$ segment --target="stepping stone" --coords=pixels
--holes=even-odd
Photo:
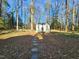
[[[38,46],[38,43],[33,43],[34,46]]]
[[[32,54],[32,55],[31,59],[38,59],[38,54]]]
[[[36,41],[36,39],[32,39],[32,41]]]
[[[31,50],[32,54],[31,59],[38,59],[38,48],[35,46],[38,46],[38,43],[36,39],[33,39],[32,42],[33,42],[32,45],[36,47],[33,47]]]
[[[31,51],[34,52],[38,52],[38,48],[35,47],[34,49],[33,47]]]
[[[33,43],[37,43],[37,41],[35,40],[32,41]]]
[[[32,48],[31,52],[32,50],[32,54],[31,59],[38,59],[38,48],[34,47],[36,48]]]

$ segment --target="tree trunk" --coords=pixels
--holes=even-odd
[[[34,30],[34,1],[32,0],[31,3],[31,11],[30,9],[31,15],[31,30]]]
[[[18,32],[18,11],[16,11],[16,29]]]
[[[75,9],[74,2],[76,1],[73,0],[73,14],[72,25],[72,31],[74,31],[75,26],[75,22],[74,24],[75,20]]]
[[[66,26],[65,31],[68,32],[68,0],[66,0]]]
[[[31,30],[34,30],[34,17],[35,16],[31,15]]]
[[[20,1],[17,0],[16,12],[16,29],[18,32],[19,27],[18,29],[18,7],[19,3],[18,2]]]
[[[1,18],[2,10],[2,0],[0,0],[0,16]]]
[[[78,20],[78,28],[79,26],[79,4],[78,6],[77,14],[78,18],[77,16]]]
[[[74,18],[75,14],[75,8],[73,8],[73,14],[72,25],[72,31],[74,31],[75,26],[75,22],[74,24],[75,20],[75,16]]]

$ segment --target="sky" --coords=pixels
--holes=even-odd
[[[35,15],[35,22],[38,22],[39,18],[41,23],[45,23],[46,21],[46,17],[47,13],[45,11],[45,5],[47,1],[48,0],[34,0],[34,5],[36,10]],[[27,7],[25,8],[26,14],[26,16],[24,15],[21,16],[21,8],[19,8],[19,14],[23,20],[23,21],[26,20],[28,21],[30,14],[29,10],[28,12],[31,0],[24,0],[24,2],[23,6]],[[59,5],[60,9],[59,12],[60,10],[59,14],[59,18],[61,18],[60,14],[65,13],[65,9],[64,11],[62,11],[60,6],[61,6],[61,3],[64,1],[65,4],[65,0],[49,0],[51,5],[53,6],[52,9],[53,7],[53,12],[55,12],[55,2],[58,1],[56,2],[60,3],[60,5],[59,3],[60,7]],[[16,8],[14,6],[16,5],[15,2],[13,3],[14,0],[8,0],[8,4],[9,3],[11,7],[6,10],[9,12],[12,10],[12,6],[14,10]],[[73,7],[72,2],[73,4],[72,0],[69,1],[70,0],[68,0],[69,2],[69,5],[71,9]],[[52,16],[52,11],[50,7],[50,16]],[[79,2],[79,0],[75,0],[75,4]],[[64,9],[65,7],[66,6],[62,6]],[[26,19],[25,20],[25,18],[26,18]]]

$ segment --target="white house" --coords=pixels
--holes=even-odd
[[[46,23],[40,23],[36,24],[36,32],[50,32],[50,25]]]

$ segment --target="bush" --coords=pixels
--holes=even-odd
[[[56,20],[53,20],[51,24],[51,29],[59,29],[61,25],[61,23]]]
[[[1,30],[5,29],[4,22],[1,16],[0,19],[0,30]]]

